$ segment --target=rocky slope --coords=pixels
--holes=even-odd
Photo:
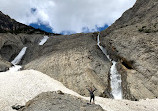
[[[12,19],[7,15],[3,14],[0,10],[0,72],[6,71],[11,65],[9,62],[13,60],[14,58],[24,46],[28,46],[32,44],[38,44],[39,40],[41,39],[44,34],[49,34],[51,33],[47,33],[39,29],[36,29],[32,27],[28,26],[18,22],[13,19]]]
[[[158,100],[154,99],[141,100],[136,102],[135,101],[119,100],[112,100],[110,99],[96,98],[102,100],[102,104],[103,103],[105,107],[104,110],[98,105],[93,104],[91,105],[87,105],[87,101],[84,100],[80,98],[66,94],[59,94],[55,92],[45,92],[47,93],[42,93],[37,96],[33,99],[31,100],[26,103],[25,107],[17,111],[157,111],[158,109],[158,104],[157,102]]]
[[[16,22],[15,20],[10,18],[9,16],[5,15],[0,11],[0,25],[1,23],[0,27],[0,31],[1,33],[4,32],[12,32],[16,30],[28,28],[33,29],[33,28],[27,26],[21,23]]]
[[[26,71],[10,72],[4,72],[0,73],[0,87],[1,91],[0,96],[0,103],[1,103],[0,107],[0,111],[14,111],[12,108],[13,105],[15,109],[18,106],[24,106],[27,101],[32,100],[26,104],[30,106],[26,106],[26,110],[29,110],[30,107],[33,108],[31,111],[35,111],[34,108],[38,111],[40,109],[46,111],[47,108],[53,108],[51,111],[55,108],[59,108],[59,109],[63,110],[61,107],[69,105],[67,109],[81,110],[79,109],[83,106],[83,110],[86,109],[92,109],[90,110],[97,109],[101,111],[103,111],[101,107],[97,105],[93,105],[90,107],[87,105],[89,98],[85,98],[81,96],[75,92],[66,88],[63,84],[56,80],[38,71],[30,70],[24,70]],[[52,93],[50,92],[46,93],[42,93],[42,92],[46,92],[49,91],[56,91]],[[63,102],[63,104],[56,104],[59,102]],[[35,103],[37,107],[34,107],[34,101]],[[40,94],[42,96],[36,96]],[[54,104],[55,105],[51,105],[49,104]],[[36,99],[32,98],[36,97]],[[80,98],[84,98],[84,100],[82,99]],[[68,94],[63,94],[66,93]],[[72,95],[67,95],[70,94]]]
[[[60,81],[69,88],[74,90],[81,94],[82,95],[87,95],[88,97],[88,92],[86,88],[86,87],[93,86],[97,88],[98,89],[96,93],[98,95],[103,95],[103,93],[108,86],[108,81],[109,71],[111,64],[97,46],[96,39],[97,34],[76,34],[68,36],[61,35],[57,35],[51,36],[50,37],[46,43],[42,46],[38,45],[39,41],[43,38],[43,34],[35,34],[37,33],[31,34],[21,33],[19,34],[1,33],[0,36],[1,41],[0,46],[0,55],[3,61],[1,61],[2,64],[6,64],[1,67],[1,71],[3,71],[8,68],[10,64],[5,62],[11,62],[24,46],[28,47],[26,53],[23,58],[20,64],[25,65],[25,69],[33,69],[38,70]]]
[[[158,79],[157,75],[158,73],[157,69],[158,63],[158,48],[157,50],[158,42],[158,16],[158,0],[137,0],[136,4],[132,8],[128,10],[113,24],[107,29],[101,32],[100,37],[101,45],[107,49],[108,53],[112,59],[118,61],[117,67],[122,76],[123,98],[127,99],[136,100],[146,98],[156,98],[158,95],[157,88],[158,90]],[[87,95],[85,88],[86,86],[91,84],[100,90],[96,95],[102,95],[101,93],[106,89],[110,90],[109,85],[109,77],[110,63],[102,53],[96,46],[96,40],[97,34],[93,34],[78,34],[67,36],[54,37],[47,42],[43,47],[47,48],[50,46],[49,51],[52,51],[47,55],[35,60],[26,65],[26,69],[32,68],[43,72],[56,79],[60,81],[69,88],[73,89],[82,95]]]
[[[50,37],[44,46],[36,46],[30,47],[30,49],[26,54],[24,60],[29,60],[32,58],[37,57],[39,58],[32,61],[25,65],[25,69],[34,69],[42,72],[58,80],[63,83],[63,84],[69,88],[74,90],[82,95],[87,95],[88,97],[88,92],[86,88],[86,87],[93,86],[97,88],[98,89],[96,93],[98,95],[102,95],[104,91],[108,86],[108,77],[111,64],[101,51],[97,46],[95,40],[96,38],[94,34],[75,34],[77,35],[63,36],[56,36]],[[35,56],[37,54],[43,54],[41,53],[45,54],[43,57]]]
[[[86,103],[88,102],[82,99],[78,98],[77,97],[62,93],[60,94],[59,92],[59,94],[55,92],[45,92],[47,93],[42,93],[37,96],[33,99],[27,102],[24,108],[23,108],[17,111],[106,111],[104,110],[98,105],[93,104],[91,105]]]
[[[38,71],[32,70],[24,70],[26,71],[10,72],[4,72],[0,73],[0,87],[1,91],[0,96],[0,111],[16,111],[12,108],[17,108],[20,107],[24,108],[19,110],[28,111],[41,111],[39,110],[45,111],[50,110],[48,111],[68,110],[72,110],[95,111],[102,111],[103,109],[106,111],[157,111],[158,109],[158,99],[151,99],[135,101],[124,100],[106,99],[108,98],[95,97],[95,104],[97,105],[88,105],[87,102],[89,101],[89,97],[84,97],[73,91],[65,87],[63,84],[56,80]]]
[[[30,26],[28,26],[24,24],[18,22],[13,19],[12,19],[7,15],[3,14],[0,10],[0,33],[7,33],[8,32],[16,34],[21,33],[30,33],[28,34],[37,33],[41,33],[41,34],[45,33],[50,34],[39,29],[36,29]]]
[[[51,36],[48,40],[43,46],[39,46],[38,43],[42,38],[44,34],[37,34],[36,31],[31,34],[25,34],[29,31],[25,31],[19,34],[15,31],[17,33],[0,33],[0,70],[5,71],[11,65],[10,62],[18,53],[26,45],[28,48],[25,55],[20,64],[25,65],[24,69],[34,69],[42,72],[60,81],[67,87],[79,93],[79,94],[88,96],[88,92],[86,89],[87,86],[93,86],[98,89],[96,94],[101,96],[110,97],[110,93],[109,74],[111,63],[97,46],[97,33],[66,35],[67,36],[62,35],[56,36],[58,35]],[[100,39],[101,45],[107,49],[108,53],[113,60],[118,61],[117,67],[122,77],[123,98],[127,99],[136,100],[144,98],[154,98],[158,96],[158,75],[158,70],[157,72],[158,64],[158,36],[158,0],[138,0],[137,1],[133,8],[128,10],[113,24],[107,29],[101,32]],[[2,17],[1,22],[2,29],[8,30],[12,30],[16,28],[7,28],[10,26],[4,21],[5,16],[9,21],[11,21],[8,17],[1,14]]]
[[[28,47],[29,46],[32,44],[38,44],[38,43],[42,37],[44,35],[38,34],[31,34],[31,35],[23,33],[24,34],[19,34],[17,35],[9,33],[0,33],[0,70],[1,72],[7,70],[11,65],[11,63],[10,63],[18,54],[23,47],[26,46]]]
[[[108,29],[101,32],[101,39],[103,46],[110,52],[108,52],[111,57],[115,59],[117,58],[120,62],[118,66],[118,68],[122,74],[124,98],[129,99],[135,100],[143,98],[154,98],[158,97],[158,91],[157,93],[158,87],[158,53],[158,1],[156,0],[137,0],[136,3],[133,8],[132,8],[128,10],[111,26]]]

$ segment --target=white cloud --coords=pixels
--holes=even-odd
[[[105,24],[110,25],[117,19],[121,16],[123,12],[131,7],[132,7],[136,0],[0,0],[1,6],[0,5],[0,10],[6,14],[7,14],[18,21],[23,23],[28,24],[36,22],[41,21],[44,23],[49,24],[52,28],[54,32],[59,33],[63,31],[69,31],[78,32],[76,33],[82,32],[83,27],[88,27],[89,30],[96,30],[96,26],[101,27],[105,25]],[[35,13],[31,13],[31,8],[35,8],[37,9]]]

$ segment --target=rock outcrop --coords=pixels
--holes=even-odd
[[[46,93],[42,93],[37,96],[33,99],[29,101],[26,103],[25,107],[17,111],[104,111],[99,105],[91,104],[87,104],[88,101],[86,101],[80,98],[78,98],[74,96],[66,94],[59,94],[55,92],[44,92]]]
[[[120,65],[118,65],[118,69],[121,69],[120,72],[122,75],[122,82],[123,86],[124,98],[129,99],[136,100],[144,98],[154,98],[158,97],[158,91],[157,93],[158,87],[158,53],[158,1],[156,0],[137,0],[135,5],[124,13],[121,18],[120,18],[111,26],[108,29],[101,32],[101,41],[104,47],[108,48],[109,54],[112,58],[117,58],[118,61],[120,61]]]
[[[9,33],[0,33],[0,71],[4,71],[4,69],[10,67],[11,65],[11,63],[10,62],[17,56],[21,49],[25,46],[29,47],[32,44],[37,44],[38,46],[38,43],[42,37],[44,35],[36,34],[31,34],[33,35],[26,34],[22,33],[24,34],[19,34],[17,35]]]
[[[35,44],[40,41],[38,40],[41,39],[44,34],[49,34],[51,33],[47,33],[39,29],[36,29],[32,27],[28,26],[18,22],[13,19],[12,19],[7,15],[3,14],[0,10],[0,72],[7,70],[7,69],[12,65],[8,63],[11,62],[14,58],[24,46],[28,46],[32,44]]]
[[[42,34],[50,34],[52,33],[48,33],[42,30],[33,28],[34,27],[28,26],[26,25],[18,22],[13,19],[12,19],[7,15],[3,14],[0,10],[0,33],[9,33],[7,32],[17,34],[22,33],[26,33],[31,34],[35,33]]]

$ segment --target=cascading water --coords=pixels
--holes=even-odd
[[[14,72],[18,71],[23,67],[19,65],[15,65],[11,67],[10,67],[8,71],[10,72]]]
[[[116,66],[117,62],[112,60],[113,59],[110,59],[109,55],[107,53],[106,49],[101,46],[100,43],[99,37],[100,35],[99,33],[97,39],[97,44],[102,51],[106,56],[112,63],[112,65],[110,69],[110,79],[111,81],[110,82],[112,91],[111,92],[115,100],[116,99],[122,99],[122,89],[121,84],[122,80],[121,82],[121,76],[118,72]]]
[[[18,64],[21,60],[24,55],[27,48],[28,47],[24,47],[20,52],[11,63],[14,65]]]
[[[19,65],[16,65],[20,62],[26,51],[27,47],[24,47],[20,52],[11,63],[14,65],[14,67],[13,65],[10,69],[9,67],[9,72],[13,72],[18,71],[23,67]],[[43,45],[47,40],[49,37],[48,36],[44,36],[43,39],[42,38],[39,44],[39,45]]]
[[[114,99],[122,99],[122,89],[121,84],[122,80],[121,82],[121,76],[118,72],[116,66],[117,62],[113,61],[112,62],[113,64],[110,69],[110,75],[111,73],[110,80],[112,81],[110,81],[112,92],[112,96],[113,94]]]
[[[47,40],[49,37],[48,36],[44,36],[43,39],[42,38],[39,44],[39,45],[43,45]]]
[[[18,71],[23,67],[19,65],[16,65],[20,62],[26,51],[27,47],[24,47],[15,58],[11,63],[15,66],[13,66],[10,68],[9,69],[10,72]]]

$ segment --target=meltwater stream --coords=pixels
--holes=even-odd
[[[99,35],[100,37],[99,33],[97,39],[97,44],[102,51],[106,56],[112,63],[112,65],[110,69],[110,82],[112,91],[111,92],[115,100],[116,99],[122,99],[122,93],[121,80],[121,76],[118,72],[116,67],[116,63],[118,62],[111,60],[113,59],[110,59],[109,55],[107,53],[106,49],[101,46],[100,44]]]
[[[10,72],[18,71],[23,67],[19,65],[16,65],[20,62],[26,51],[27,47],[23,47],[22,49],[12,62],[11,63],[15,66],[13,66],[10,68],[9,69]]]
[[[16,64],[19,64],[26,51],[27,47],[23,47],[22,49],[12,62],[10,62],[14,65],[11,67],[10,67],[8,71],[11,72],[19,71],[22,67],[22,66]],[[38,45],[44,45],[44,44],[47,40],[49,37],[48,36],[44,36],[43,39],[42,38]]]

